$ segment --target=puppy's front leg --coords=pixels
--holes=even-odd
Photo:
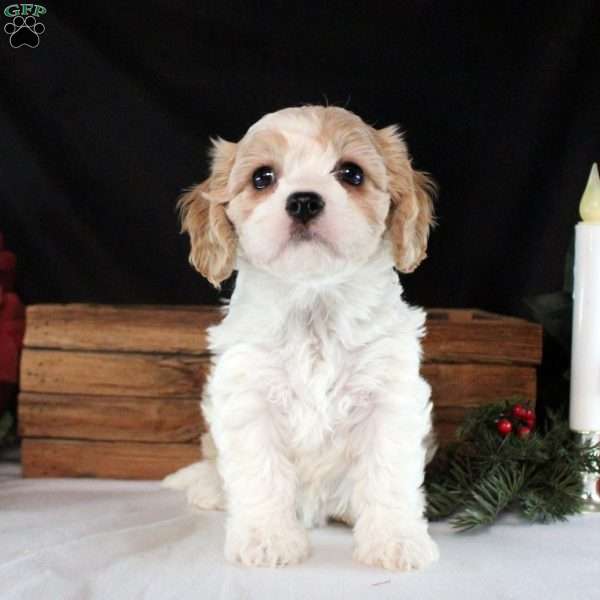
[[[437,547],[427,532],[427,520],[424,517],[424,494],[421,488],[424,476],[426,450],[423,445],[423,439],[430,427],[429,387],[423,380],[419,379],[410,384],[405,384],[404,393],[381,398],[361,430],[362,439],[357,441],[362,451],[354,472],[355,488],[352,500],[352,507],[356,520],[354,529],[355,547],[354,557],[365,564],[404,571],[422,568],[439,557]]]
[[[266,394],[246,393],[236,396],[234,402],[225,404],[214,416],[211,426],[219,452],[219,469],[223,478],[227,502],[228,516],[226,534],[225,555],[228,560],[255,566],[276,566],[297,563],[309,554],[308,536],[296,517],[296,477],[295,470],[288,457],[281,433],[275,425]]]

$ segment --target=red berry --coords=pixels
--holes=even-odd
[[[510,420],[506,418],[502,418],[496,423],[498,433],[503,437],[505,437],[511,433],[512,429],[512,424]]]
[[[520,404],[515,404],[512,408],[512,414],[514,418],[520,419],[524,417],[526,413],[526,409]]]
[[[523,417],[526,421],[535,420],[535,412],[531,409],[527,409],[524,414]]]
[[[527,426],[520,426],[517,430],[517,436],[521,439],[527,438],[530,434],[531,432],[531,428]]]

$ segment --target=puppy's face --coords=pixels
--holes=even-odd
[[[220,140],[213,142],[212,176],[180,199],[183,229],[190,234],[192,248],[190,259],[196,268],[215,285],[230,275],[237,256],[282,278],[326,277],[349,267],[366,263],[388,238],[397,268],[405,272],[412,271],[424,257],[432,213],[430,195],[432,185],[425,175],[412,169],[405,145],[395,127],[375,130],[349,111],[335,107],[311,106],[287,109],[267,115],[251,127],[238,144]]]

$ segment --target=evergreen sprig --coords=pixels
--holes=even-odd
[[[582,495],[583,489],[582,475],[584,471],[600,474],[599,447],[579,443],[571,431],[566,420],[555,414],[550,414],[544,428],[539,427],[524,439],[514,435],[503,437],[497,431],[496,422],[501,415],[509,413],[516,400],[511,400],[475,409],[469,412],[458,432],[456,441],[437,456],[428,468],[425,485],[428,503],[427,514],[431,520],[447,518],[456,529],[464,531],[492,524],[501,512],[515,510],[531,521],[546,522],[565,520],[567,516],[581,512],[583,505]]]

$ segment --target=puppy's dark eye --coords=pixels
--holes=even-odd
[[[357,164],[350,162],[346,162],[341,164],[341,165],[337,171],[337,175],[340,180],[353,186],[358,186],[362,184],[364,180],[364,174],[362,169]]]
[[[269,166],[262,166],[255,170],[252,176],[252,182],[255,189],[260,190],[267,188],[275,182],[275,174],[273,168]]]

